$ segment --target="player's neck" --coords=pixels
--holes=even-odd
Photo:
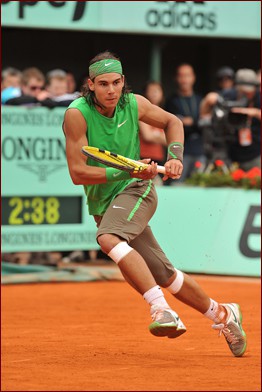
[[[97,111],[101,114],[106,117],[111,118],[113,117],[115,112],[115,108],[107,108],[103,107],[103,108],[99,106],[95,105]]]

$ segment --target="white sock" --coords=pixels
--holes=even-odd
[[[143,295],[143,297],[149,305],[158,305],[162,307],[163,308],[170,308],[168,304],[160,287],[158,286],[154,286],[154,287],[150,289],[146,292]]]
[[[226,311],[224,307],[223,306],[212,299],[210,297],[210,304],[209,308],[205,314],[203,315],[210,319],[216,323],[221,323],[224,318],[226,315]]]

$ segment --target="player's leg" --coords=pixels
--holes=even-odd
[[[213,328],[218,329],[223,333],[232,352],[236,356],[240,356],[244,354],[246,347],[246,338],[245,333],[242,328],[242,316],[240,308],[237,304],[221,304],[210,298],[196,281],[185,273],[174,268],[165,255],[155,238],[149,226],[147,226],[143,232],[130,243],[144,258],[156,281],[159,285],[165,288],[173,294],[176,298],[195,309],[214,322]],[[144,246],[145,242],[147,246],[146,252]]]
[[[219,303],[208,297],[200,286],[189,276],[178,270],[176,276],[170,285],[168,281],[166,287],[176,298],[199,311],[206,317],[214,322],[212,326],[214,329],[219,330],[219,336],[223,334],[230,349],[234,356],[241,356],[245,353],[247,342],[246,335],[242,327],[242,315],[240,307],[238,304],[232,303],[225,304]],[[181,285],[180,289],[177,291],[178,288],[177,284],[180,280],[179,286]]]
[[[150,289],[155,286],[157,286],[156,282],[143,258],[140,255],[140,254],[129,246],[126,241],[124,241],[116,235],[112,234],[103,234],[98,237],[99,246],[100,244],[102,251],[111,257],[116,263],[120,269],[127,278],[131,285],[135,287],[138,292],[142,295]]]
[[[166,288],[180,300],[202,313],[206,313],[210,305],[210,298],[192,278],[178,270],[175,269],[168,259],[156,240],[151,230],[150,226],[147,226],[143,232],[132,241],[129,244],[134,247],[145,260],[157,283],[162,287]]]
[[[143,257],[127,243],[142,232],[155,211],[157,200],[155,190],[151,181],[145,181],[138,183],[133,183],[117,196],[108,208],[101,221],[97,234],[97,240],[103,251],[111,257],[119,267],[127,281],[141,294],[151,307],[152,313],[155,313],[154,306],[161,308],[166,310],[165,317],[165,326],[151,326],[159,336],[169,336],[176,337],[187,330],[176,313],[171,310],[167,302],[161,289],[157,284]]]

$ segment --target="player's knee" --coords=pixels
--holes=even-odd
[[[169,292],[173,294],[177,294],[181,289],[183,285],[184,281],[184,276],[183,272],[177,269],[175,269],[175,273],[172,278],[171,276],[171,281],[168,281],[165,287]]]
[[[108,254],[109,257],[117,264],[129,254],[133,249],[134,248],[130,247],[126,241],[120,241]]]
[[[108,254],[119,242],[120,241],[118,237],[114,235],[110,234],[101,234],[97,239],[98,242],[102,250],[105,254]]]

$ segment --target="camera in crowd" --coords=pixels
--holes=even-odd
[[[235,129],[243,128],[246,124],[247,118],[246,114],[232,112],[232,108],[244,107],[248,107],[248,101],[246,97],[243,97],[240,101],[235,101],[225,100],[223,97],[219,96],[216,105],[214,106],[211,121],[211,123],[215,130],[218,129],[224,129],[225,133],[225,138],[228,133],[234,133]]]
[[[235,142],[237,137],[237,132],[235,131],[246,126],[247,118],[247,114],[236,113],[232,112],[232,108],[247,107],[249,103],[245,97],[238,101],[225,100],[223,97],[219,96],[216,104],[213,108],[212,115],[209,120],[204,119],[200,120],[199,125],[202,129],[203,134],[205,154],[209,160],[214,160],[218,158],[222,159],[226,159],[227,144]]]

